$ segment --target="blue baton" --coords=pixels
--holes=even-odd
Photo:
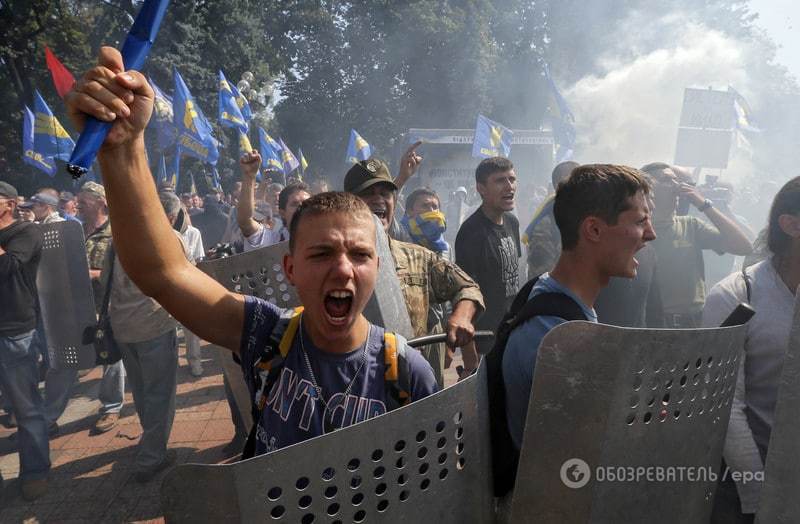
[[[145,0],[126,38],[121,52],[124,66],[126,70],[140,70],[143,66],[158,31],[170,0]],[[87,117],[84,128],[78,139],[67,166],[68,171],[75,180],[88,171],[92,164],[113,123],[100,121],[92,117]]]

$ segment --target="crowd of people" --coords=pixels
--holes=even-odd
[[[191,374],[202,375],[200,339],[231,350],[237,356],[253,402],[254,423],[244,456],[269,452],[373,417],[438,391],[457,348],[465,362],[459,378],[471,376],[483,359],[491,360],[505,400],[505,428],[515,449],[521,448],[539,343],[554,326],[575,318],[627,327],[692,328],[717,325],[742,301],[754,306],[734,400],[724,458],[732,469],[762,470],[772,425],[781,365],[788,342],[795,292],[800,281],[800,177],[788,181],[778,192],[759,240],[722,199],[708,198],[686,169],[656,161],[637,169],[621,165],[561,163],[552,170],[552,189],[530,202],[519,202],[516,166],[506,157],[485,158],[476,166],[474,187],[451,195],[463,204],[472,190],[481,202],[469,215],[450,221],[439,193],[414,181],[422,159],[415,143],[403,155],[396,175],[377,157],[356,163],[345,173],[342,191],[330,191],[323,180],[312,187],[298,180],[282,185],[263,170],[257,150],[240,160],[241,181],[228,193],[176,195],[170,186],[157,187],[146,163],[142,136],[152,108],[152,90],[139,72],[125,72],[117,51],[103,49],[100,62],[66,98],[71,117],[79,127],[86,113],[115,124],[99,157],[105,184],[85,182],[77,196],[43,187],[25,201],[10,184],[0,182],[0,291],[6,305],[0,312],[0,384],[4,408],[17,418],[23,496],[32,500],[46,491],[49,462],[48,435],[55,435],[78,371],[47,368],[46,336],[37,315],[35,276],[43,239],[37,225],[72,219],[82,223],[97,314],[109,317],[122,359],[104,367],[95,432],[109,431],[117,422],[127,379],[143,431],[136,458],[136,480],[145,483],[176,460],[167,447],[174,412],[179,328],[183,331]],[[283,272],[296,290],[303,308],[283,311],[264,299],[232,293],[194,266],[198,260],[224,252],[246,252],[287,241]],[[412,349],[404,338],[369,322],[362,313],[375,288],[379,262],[395,269],[415,337],[445,332],[447,343]],[[731,481],[719,488],[714,517],[720,522],[751,521],[758,506],[758,484],[736,485]],[[520,292],[522,301],[538,301],[539,311],[517,319],[502,348],[472,337],[477,328],[497,331]],[[708,281],[705,253],[726,257],[718,283]],[[391,260],[378,260],[376,240],[381,228],[388,238]],[[516,207],[537,208],[528,224],[520,224],[514,212]]]

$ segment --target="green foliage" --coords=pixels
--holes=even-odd
[[[716,30],[756,44],[757,54],[748,58],[748,71],[761,87],[763,99],[778,101],[758,109],[777,124],[763,138],[774,142],[770,156],[784,156],[789,166],[797,155],[789,146],[797,141],[797,85],[774,60],[774,44],[753,25],[754,17],[743,0],[675,0],[667,3],[638,0],[494,0],[346,0],[173,0],[149,59],[146,72],[166,91],[172,92],[172,67],[179,69],[222,143],[219,171],[236,173],[237,144],[233,130],[217,126],[217,70],[223,69],[230,82],[237,82],[244,71],[253,71],[258,83],[280,74],[280,99],[269,132],[282,137],[295,151],[300,145],[311,164],[311,172],[328,176],[336,186],[347,166],[343,159],[350,127],[358,129],[379,155],[390,160],[402,149],[401,136],[410,127],[472,127],[478,112],[512,127],[539,127],[549,102],[541,72],[544,61],[564,88],[586,75],[600,72],[598,58],[612,51],[622,58],[645,53],[681,36],[658,25],[658,20],[669,15],[681,21],[700,21]],[[37,87],[73,136],[45,66],[43,46],[48,45],[74,74],[89,69],[101,44],[120,45],[141,2],[137,0],[4,0],[0,5],[0,81],[5,90],[0,100],[0,131],[6,139],[0,145],[0,175],[27,193],[42,185],[71,186],[63,169],[53,181],[21,163],[21,109]],[[205,166],[184,156],[183,172],[195,172],[199,191],[206,190]],[[624,24],[635,11],[646,14],[635,27]],[[189,177],[184,175],[181,190],[188,189]],[[257,134],[251,131],[251,141],[257,145]],[[636,46],[626,36],[636,34]]]

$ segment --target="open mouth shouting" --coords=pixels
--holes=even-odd
[[[324,307],[328,322],[334,325],[345,325],[352,309],[353,301],[353,292],[349,290],[334,290],[326,293],[324,301]]]

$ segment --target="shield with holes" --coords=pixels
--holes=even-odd
[[[76,221],[64,221],[40,226],[44,237],[43,249],[36,280],[42,320],[51,366],[55,368],[68,368],[87,369],[95,366],[95,352],[92,345],[84,345],[82,341],[84,329],[96,324],[95,309],[82,228]]]
[[[226,258],[200,262],[197,266],[230,290],[238,293],[260,297],[282,308],[289,308],[301,305],[293,286],[287,281],[282,269],[282,259],[288,251],[288,242],[283,242]],[[402,335],[410,339],[414,334],[395,270],[386,235],[376,218],[377,240],[377,248],[380,259],[389,262],[380,264],[378,278],[374,292],[364,311],[366,318],[375,324]]]
[[[750,472],[749,482],[763,482],[764,484],[757,516],[760,523],[793,523],[800,522],[800,498],[796,497],[800,490],[800,462],[797,445],[800,440],[800,424],[796,418],[800,408],[800,294],[795,303],[793,324],[790,335],[788,348],[783,362],[773,425],[770,437],[763,478],[756,478],[757,472]]]
[[[744,337],[744,326],[710,329],[676,330],[626,329],[577,321],[555,328],[543,339],[538,352],[515,489],[512,495],[509,522],[525,522],[536,516],[536,522],[709,522]]]
[[[334,522],[395,522],[404,524],[422,522],[493,522],[493,501],[490,482],[488,398],[484,368],[479,373],[439,393],[389,413],[308,441],[231,465],[182,465],[171,471],[162,484],[162,504],[167,522],[283,522],[287,523]]]

